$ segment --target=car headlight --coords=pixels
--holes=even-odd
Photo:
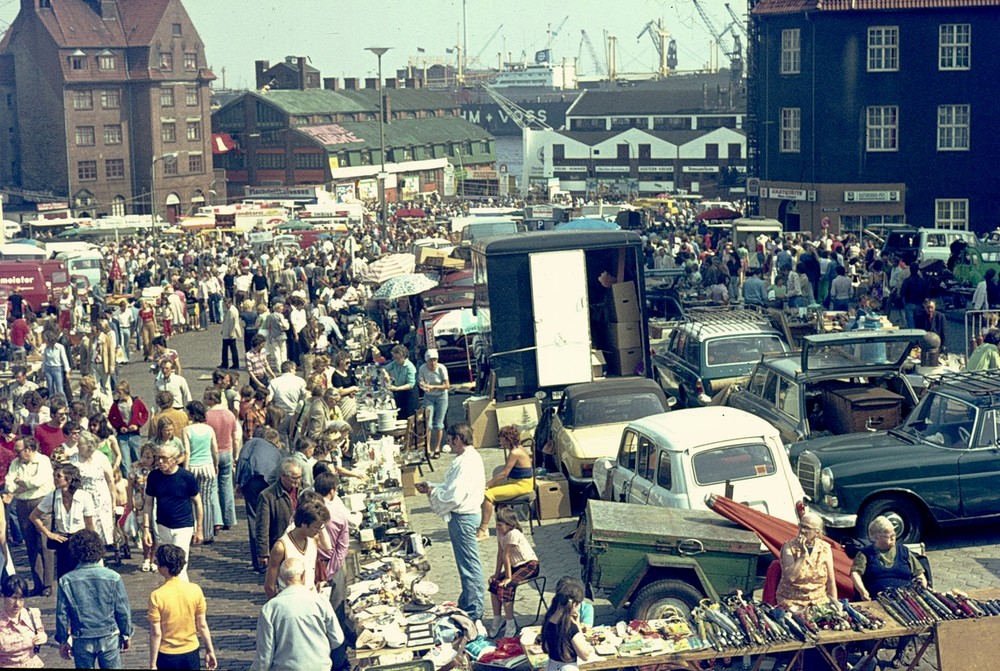
[[[825,494],[832,492],[834,487],[834,476],[832,470],[828,467],[826,467],[821,470],[820,477],[821,490]]]
[[[832,470],[828,467],[824,467],[820,473],[820,485],[823,495],[821,499],[824,505],[831,508],[839,508],[839,498],[832,493],[834,490],[834,476]]]

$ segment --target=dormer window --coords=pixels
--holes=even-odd
[[[78,49],[71,54],[69,58],[70,65],[73,70],[86,70],[87,66],[86,55],[83,51]]]
[[[116,65],[116,60],[114,55],[110,50],[105,50],[98,54],[98,64],[99,70],[106,71],[115,69]]]

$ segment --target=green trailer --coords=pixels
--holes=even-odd
[[[583,580],[592,594],[598,592],[605,594],[617,609],[629,603],[630,618],[645,620],[659,618],[665,607],[674,606],[687,613],[705,597],[715,600],[738,589],[751,594],[756,586],[761,543],[757,535],[710,511],[664,508],[635,504],[592,500],[588,502],[583,550]]]

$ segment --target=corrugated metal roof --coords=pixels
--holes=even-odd
[[[566,112],[567,117],[643,116],[672,114],[687,112],[721,112],[742,113],[743,96],[737,95],[734,99],[738,109],[729,109],[729,93],[721,94],[717,88],[708,88],[704,90],[634,90],[612,91],[587,90],[582,93]]]
[[[837,12],[846,11],[884,11],[946,9],[983,7],[1000,7],[1000,0],[759,0],[753,11],[757,15],[786,14],[819,11]]]
[[[445,142],[457,142],[486,140],[491,137],[484,129],[459,117],[404,120],[395,120],[385,126],[385,142],[387,147],[401,147],[420,146]],[[311,126],[299,126],[292,129],[305,136],[324,145],[328,150],[348,149],[365,145],[378,146],[380,141],[378,121],[349,122]]]
[[[392,111],[426,111],[457,108],[459,106],[446,94],[424,89],[392,89],[386,88],[384,93],[390,101]],[[379,104],[378,89],[361,89],[359,90],[340,90],[339,93],[366,106],[371,111],[377,111]]]

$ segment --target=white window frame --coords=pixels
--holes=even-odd
[[[899,107],[895,105],[883,105],[881,106],[870,106],[866,108],[866,148],[868,152],[894,152],[899,150]]]
[[[958,199],[935,199],[935,227],[938,228],[967,231],[969,223],[969,199],[956,198]]]
[[[800,153],[801,149],[801,108],[780,108],[780,144],[779,148],[781,153]]]
[[[970,151],[970,104],[950,104],[937,106],[937,151]]]
[[[867,32],[867,72],[894,72],[899,70],[899,26],[870,26]]]
[[[940,24],[939,29],[939,62],[938,69],[944,71],[966,71],[971,69],[971,24]]]
[[[801,70],[801,38],[800,29],[796,28],[792,29],[782,29],[781,37],[780,74],[785,75],[796,74],[800,74]]]

